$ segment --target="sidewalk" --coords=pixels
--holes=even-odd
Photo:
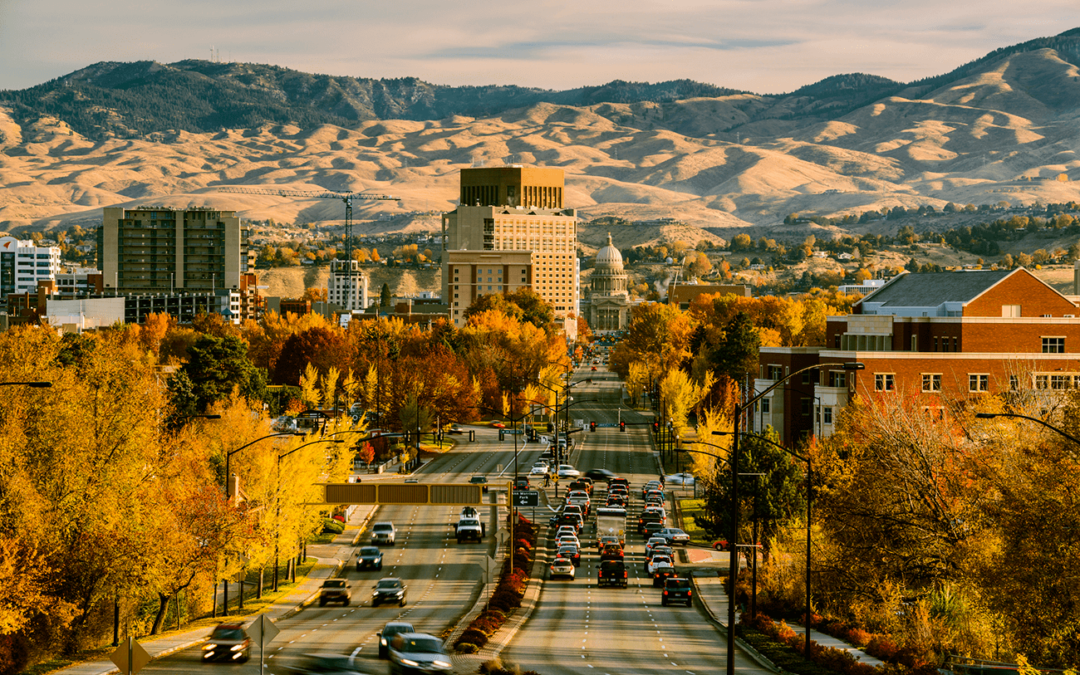
[[[309,556],[316,557],[316,563],[308,575],[292,591],[261,612],[276,622],[296,613],[316,599],[318,590],[324,579],[332,577],[351,557],[355,541],[361,536],[367,525],[367,521],[376,507],[363,506],[356,509],[349,521],[345,531],[337,536],[331,544],[309,545]],[[206,626],[161,637],[148,636],[136,639],[153,659],[160,658],[203,642],[209,635],[212,629]],[[84,662],[55,671],[55,675],[105,675],[119,672],[115,665],[107,658]],[[249,623],[258,615],[254,614],[245,616],[228,616],[227,621]]]

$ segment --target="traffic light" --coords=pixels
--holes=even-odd
[[[595,432],[597,427],[597,425],[595,421],[591,421],[593,422],[590,422],[590,430],[591,432]]]
[[[659,421],[655,421],[653,422],[653,426],[654,434],[659,434],[659,432],[660,426]]]
[[[620,421],[620,432],[625,432],[626,430],[626,423],[622,421]]]

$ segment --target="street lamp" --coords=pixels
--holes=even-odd
[[[278,589],[279,547],[280,519],[280,468],[281,460],[298,451],[310,446],[323,443],[336,444],[344,443],[344,440],[336,439],[331,440],[323,439],[304,444],[288,452],[276,456],[276,487],[275,536],[275,561],[273,583],[273,589],[276,593]],[[295,582],[295,562],[293,565],[293,579]]]
[[[1075,443],[1080,445],[1080,440],[1060,429],[1038,418],[1014,413],[991,413],[982,412],[974,414],[977,419],[991,419],[999,417],[1008,417],[1024,419],[1035,422],[1053,431]]]
[[[763,397],[796,375],[818,369],[821,365],[814,365],[794,371],[781,378],[744,404],[735,406],[733,420],[732,463],[732,499],[734,504],[732,522],[733,543],[737,542],[739,514],[738,506],[738,482],[739,440],[740,436],[739,425],[742,415]],[[727,675],[735,675],[735,663],[734,659],[735,645],[735,605],[729,598],[728,615]],[[737,546],[732,544],[729,565],[729,593],[734,594],[737,577]],[[846,362],[841,365],[844,370],[862,370],[866,366],[860,362]],[[727,432],[713,432],[714,435],[726,435]]]
[[[231,477],[230,470],[230,460],[231,456],[263,440],[276,437],[293,436],[302,436],[305,434],[288,432],[273,434],[257,439],[234,450],[226,452],[225,483],[225,492],[227,502],[230,496],[229,482]]]

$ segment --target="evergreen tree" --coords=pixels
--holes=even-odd
[[[391,295],[389,287],[387,283],[384,283],[381,289],[379,305],[381,309],[386,309],[390,308],[391,302]]]

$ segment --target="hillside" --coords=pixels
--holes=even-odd
[[[408,214],[453,209],[459,168],[471,165],[513,163],[561,167],[567,175],[566,201],[586,221],[605,216],[649,222],[614,234],[620,247],[668,239],[730,238],[739,232],[793,238],[840,235],[845,229],[781,225],[787,214],[836,216],[902,206],[1049,202],[1080,201],[1080,29],[1004,48],[935,78],[905,84],[866,74],[837,75],[780,96],[764,96],[686,81],[646,84],[621,82],[560,92],[516,87],[442,87],[414,79],[378,80],[310,75],[271,66],[201,62],[98,64],[28,90],[0,92],[0,230],[16,232],[80,223],[93,226],[105,205],[207,206],[238,211],[244,218],[285,222],[341,222],[340,202],[224,193],[221,187],[255,186],[386,192],[401,200],[365,203],[357,209],[360,233],[432,230],[439,221]],[[581,240],[594,247],[605,235],[583,226]],[[851,232],[893,227],[887,220]]]

